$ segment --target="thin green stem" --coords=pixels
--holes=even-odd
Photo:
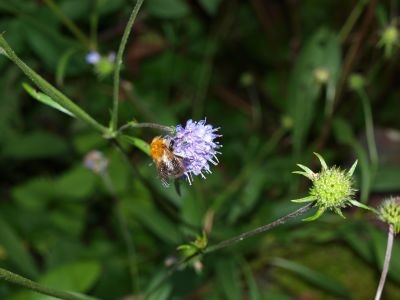
[[[15,53],[1,34],[0,37],[0,54],[3,54],[18,66],[36,86],[40,89],[45,93],[57,103],[69,111],[73,114],[79,119],[85,122],[92,127],[97,130],[104,134],[108,133],[108,129],[99,123],[66,96],[43,78],[23,62]]]
[[[348,36],[355,24],[358,19],[361,15],[364,8],[368,2],[367,0],[360,0],[357,4],[353,9],[350,15],[347,19],[345,23],[339,33],[339,39],[342,43],[346,40]]]
[[[394,228],[393,224],[390,224],[389,226],[387,244],[385,258],[380,280],[377,290],[375,298],[375,300],[380,300],[382,294],[386,279],[389,268],[390,263],[394,237]]]
[[[378,159],[377,146],[376,146],[374,130],[373,120],[370,102],[367,94],[366,93],[363,89],[360,89],[357,91],[360,97],[362,104],[365,122],[366,133],[369,155],[370,155],[371,163],[373,168],[376,169],[376,168],[378,164]]]
[[[118,132],[121,132],[129,128],[150,128],[159,130],[164,131],[168,133],[173,134],[175,130],[174,129],[173,127],[165,126],[160,124],[154,123],[142,123],[130,122],[124,125],[119,128]]]
[[[52,0],[44,0],[44,1],[47,5],[54,13],[64,24],[71,32],[84,46],[90,50],[92,50],[92,44],[90,40],[75,24],[69,17],[65,15],[58,5]]]
[[[227,247],[232,246],[244,240],[259,234],[263,233],[272,229],[280,225],[284,224],[290,219],[298,216],[303,214],[309,210],[313,206],[314,202],[312,202],[287,215],[280,218],[268,224],[263,225],[254,229],[250,231],[245,232],[239,235],[229,239],[223,241],[215,245],[208,247],[204,250],[204,254],[208,254]]]
[[[119,206],[120,202],[109,174],[106,170],[105,172],[99,173],[107,190],[114,200],[115,204],[115,210],[120,229],[127,251],[129,263],[129,268],[131,279],[132,290],[133,294],[140,294],[140,290],[139,285],[140,275],[138,267],[136,253],[134,243],[128,228],[126,219],[121,210]]]
[[[116,58],[114,73],[113,92],[113,107],[110,125],[111,132],[115,131],[118,125],[118,113],[119,95],[120,75],[120,71],[122,63],[122,60],[127,41],[133,25],[137,15],[144,0],[137,0],[136,4],[132,11],[129,19],[124,31],[119,47]]]
[[[199,256],[208,254],[227,247],[232,246],[244,240],[259,234],[263,233],[272,229],[287,222],[292,218],[296,217],[303,214],[308,211],[312,207],[314,203],[310,203],[297,210],[270,223],[261,226],[254,229],[241,234],[235,237],[222,241],[219,243],[208,247],[204,250],[199,248],[198,251],[188,257],[183,258],[171,267],[156,286],[149,291],[146,295],[147,297],[152,293],[159,287],[171,276],[178,270],[182,269],[188,262],[195,258]]]
[[[65,291],[58,290],[42,285],[31,280],[9,271],[2,268],[0,268],[0,279],[4,280],[11,283],[15,284],[24,288],[29,289],[42,294],[58,298],[58,299],[71,300],[95,300],[96,298],[91,297],[84,295],[77,294]]]

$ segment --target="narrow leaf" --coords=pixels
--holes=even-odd
[[[373,212],[377,213],[377,211],[375,209],[361,203],[355,200],[351,199],[348,201],[353,205],[358,207],[361,208],[372,211]]]
[[[128,143],[136,147],[140,150],[146,154],[150,156],[150,148],[149,144],[141,139],[138,138],[125,135],[122,135],[122,139]]]
[[[317,219],[325,212],[325,208],[321,208],[323,207],[319,208],[318,210],[313,216],[303,219],[303,221],[313,221]]]
[[[354,172],[358,162],[358,160],[356,160],[348,172],[348,175],[351,176],[352,176]]]
[[[317,156],[320,161],[321,165],[324,170],[327,170],[328,168],[328,167],[325,161],[321,155],[315,152],[313,153]]]
[[[33,87],[26,83],[22,83],[22,85],[26,92],[30,95],[35,99],[42,103],[62,112],[70,116],[75,117],[71,112],[61,106],[61,105],[56,102],[51,98],[45,94],[34,89]]]
[[[303,198],[291,200],[291,202],[299,203],[310,202],[316,200],[315,196],[308,196]]]

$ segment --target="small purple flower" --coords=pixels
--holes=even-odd
[[[100,60],[101,59],[101,55],[96,51],[92,51],[86,55],[86,62],[89,64],[93,64],[93,65],[97,64]]]
[[[213,128],[213,125],[206,124],[206,120],[201,120],[197,122],[192,120],[188,120],[185,127],[178,125],[176,128],[176,134],[172,137],[173,153],[178,156],[183,158],[184,165],[186,170],[184,174],[187,178],[190,185],[193,180],[193,175],[200,175],[204,178],[206,177],[203,173],[212,173],[210,169],[210,164],[217,165],[219,161],[216,155],[221,153],[216,150],[222,147],[215,139],[223,135],[215,134],[220,128]]]
[[[86,154],[86,155],[84,159],[84,166],[88,169],[92,171],[96,174],[100,174],[105,172],[107,168],[109,163],[107,159],[103,154],[103,153],[97,150],[93,150]]]

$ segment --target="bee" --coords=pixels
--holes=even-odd
[[[169,187],[169,180],[179,178],[183,176],[186,170],[184,165],[183,158],[173,153],[173,142],[168,138],[158,136],[153,139],[150,145],[150,154],[155,164],[160,178],[162,183],[165,187]]]

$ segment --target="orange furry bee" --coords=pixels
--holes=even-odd
[[[167,187],[169,186],[169,179],[175,179],[179,178],[183,176],[186,170],[183,162],[183,158],[173,153],[172,144],[172,140],[158,136],[153,139],[150,145],[150,154],[156,166],[158,173],[163,185]]]

